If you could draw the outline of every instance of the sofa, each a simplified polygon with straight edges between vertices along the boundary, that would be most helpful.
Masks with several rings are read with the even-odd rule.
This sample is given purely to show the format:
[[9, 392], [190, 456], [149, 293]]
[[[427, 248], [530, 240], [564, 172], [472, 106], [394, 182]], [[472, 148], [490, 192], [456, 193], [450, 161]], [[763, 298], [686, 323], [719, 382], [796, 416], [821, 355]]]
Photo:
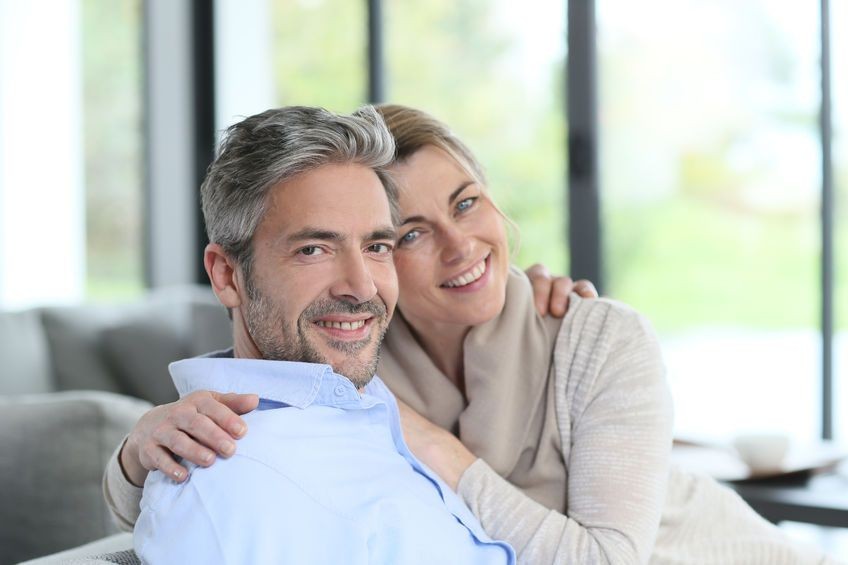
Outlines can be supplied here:
[[225, 311], [208, 288], [199, 286], [159, 288], [134, 301], [118, 305], [52, 306], [0, 313], [0, 449], [3, 455], [0, 459], [0, 564], [14, 563], [75, 547], [117, 533], [101, 495], [101, 478], [106, 462], [121, 439], [151, 405], [173, 401], [178, 397], [166, 369], [170, 362], [231, 346], [231, 326]]

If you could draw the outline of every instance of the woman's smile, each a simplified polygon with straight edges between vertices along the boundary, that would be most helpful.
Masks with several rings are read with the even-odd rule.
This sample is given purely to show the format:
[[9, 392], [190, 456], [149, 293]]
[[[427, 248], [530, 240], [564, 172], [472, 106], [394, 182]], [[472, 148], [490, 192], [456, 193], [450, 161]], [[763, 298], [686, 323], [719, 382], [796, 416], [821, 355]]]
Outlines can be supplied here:
[[481, 260], [465, 270], [460, 274], [440, 285], [441, 288], [454, 292], [471, 292], [481, 289], [490, 279], [491, 270], [489, 267], [491, 252]]

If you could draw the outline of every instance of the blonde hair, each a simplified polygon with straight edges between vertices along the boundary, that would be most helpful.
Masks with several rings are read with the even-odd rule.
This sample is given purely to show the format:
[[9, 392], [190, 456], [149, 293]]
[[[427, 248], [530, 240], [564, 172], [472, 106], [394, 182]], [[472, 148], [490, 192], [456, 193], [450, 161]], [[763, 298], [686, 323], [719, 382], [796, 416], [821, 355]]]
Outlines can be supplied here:
[[468, 174], [481, 185], [484, 193], [504, 221], [512, 233], [513, 246], [513, 255], [517, 254], [520, 243], [520, 232], [516, 223], [500, 209], [491, 197], [483, 168], [471, 151], [447, 125], [426, 112], [399, 104], [382, 104], [375, 107], [382, 116], [385, 123], [395, 140], [395, 162], [403, 162], [425, 146], [435, 147], [445, 152]]

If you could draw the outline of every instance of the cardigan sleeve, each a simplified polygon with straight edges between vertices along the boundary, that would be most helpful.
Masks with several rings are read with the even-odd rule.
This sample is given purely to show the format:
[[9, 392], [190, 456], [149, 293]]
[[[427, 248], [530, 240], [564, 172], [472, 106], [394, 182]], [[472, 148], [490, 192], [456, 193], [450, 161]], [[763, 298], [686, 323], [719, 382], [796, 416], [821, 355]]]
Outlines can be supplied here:
[[104, 472], [102, 483], [103, 495], [114, 521], [121, 531], [131, 532], [140, 514], [140, 503], [144, 488], [133, 485], [126, 477], [120, 465], [119, 456], [126, 441], [125, 437], [118, 446], [111, 457]]
[[545, 508], [498, 475], [483, 460], [477, 460], [463, 475], [457, 489], [492, 538], [507, 540], [515, 549], [520, 563], [610, 563], [619, 564], [648, 563], [657, 533], [667, 485], [671, 443], [672, 407], [657, 340], [644, 319], [627, 307], [605, 300], [581, 300], [572, 318], [564, 323], [556, 342], [556, 408], [568, 476], [566, 513]]

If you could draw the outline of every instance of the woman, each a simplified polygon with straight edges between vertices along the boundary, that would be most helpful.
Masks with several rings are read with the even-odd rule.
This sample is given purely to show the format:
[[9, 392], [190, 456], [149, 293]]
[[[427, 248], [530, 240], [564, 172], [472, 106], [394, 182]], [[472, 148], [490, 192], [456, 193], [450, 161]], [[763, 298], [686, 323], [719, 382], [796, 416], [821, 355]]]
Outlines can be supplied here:
[[[414, 453], [461, 495], [491, 536], [511, 542], [521, 562], [534, 563], [819, 563], [824, 557], [793, 546], [730, 491], [707, 479], [668, 470], [671, 437], [671, 405], [655, 338], [640, 315], [619, 304], [603, 300], [583, 300], [575, 296], [564, 319], [537, 315], [528, 279], [510, 267], [504, 218], [487, 194], [481, 168], [466, 147], [442, 124], [422, 112], [391, 104], [380, 109], [398, 143], [394, 174], [401, 188], [401, 223], [395, 259], [401, 291], [397, 312], [385, 340], [379, 374], [406, 406], [403, 411], [404, 434]], [[138, 423], [120, 456], [131, 479], [138, 468], [159, 468], [183, 480], [168, 451], [208, 465], [215, 455], [196, 440], [228, 456], [235, 447], [217, 425], [230, 429], [234, 438], [243, 433], [235, 414], [208, 394], [156, 409]], [[114, 457], [105, 484], [110, 504], [132, 522], [140, 493], [129, 488]], [[228, 398], [237, 413], [252, 408], [256, 398]]]

